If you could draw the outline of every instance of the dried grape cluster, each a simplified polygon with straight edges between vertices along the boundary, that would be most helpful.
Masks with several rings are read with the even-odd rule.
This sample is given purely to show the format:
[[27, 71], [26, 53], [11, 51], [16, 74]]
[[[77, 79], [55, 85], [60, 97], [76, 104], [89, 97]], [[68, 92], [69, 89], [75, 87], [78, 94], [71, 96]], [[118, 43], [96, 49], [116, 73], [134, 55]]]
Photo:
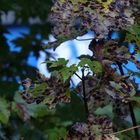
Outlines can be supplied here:
[[53, 34], [57, 37], [61, 37], [66, 36], [64, 37], [73, 36], [71, 35], [79, 31], [79, 35], [84, 33], [83, 32], [83, 31], [90, 30], [94, 31], [96, 33], [96, 37], [98, 38], [102, 38], [108, 34], [110, 30], [118, 30], [120, 29], [128, 26], [134, 24], [134, 20], [135, 18], [134, 13], [135, 15], [137, 11], [136, 4], [136, 0], [105, 0], [107, 1], [99, 0], [56, 0], [53, 7], [52, 8], [52, 12], [49, 17], [49, 21], [54, 25], [53, 32]]

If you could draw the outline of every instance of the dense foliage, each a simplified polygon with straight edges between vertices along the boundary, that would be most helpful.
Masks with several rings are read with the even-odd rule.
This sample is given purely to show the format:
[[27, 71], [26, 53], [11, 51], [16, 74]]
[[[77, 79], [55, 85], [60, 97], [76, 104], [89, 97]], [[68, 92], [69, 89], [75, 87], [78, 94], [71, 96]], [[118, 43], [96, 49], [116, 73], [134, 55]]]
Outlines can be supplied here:
[[[64, 139], [68, 140], [79, 139], [88, 140], [101, 139], [105, 140], [130, 139], [140, 139], [139, 132], [139, 125], [140, 121], [137, 117], [140, 113], [140, 96], [139, 85], [136, 81], [136, 77], [140, 77], [139, 73], [140, 65], [139, 55], [140, 51], [140, 20], [140, 0], [124, 0], [126, 1], [109, 0], [105, 1], [101, 0], [87, 1], [89, 0], [55, 0], [48, 21], [54, 26], [52, 30], [53, 35], [57, 38], [56, 42], [47, 44], [44, 48], [55, 48], [64, 41], [76, 38], [78, 35], [82, 35], [90, 30], [95, 32], [95, 38], [91, 39], [89, 49], [93, 52], [93, 56], [83, 55], [79, 57], [80, 62], [77, 65], [75, 64], [68, 66], [68, 61], [63, 58], [59, 58], [58, 60], [48, 60], [45, 62], [51, 74], [50, 79], [38, 72], [36, 74], [36, 78], [30, 76], [21, 82], [24, 90], [18, 92], [14, 97], [14, 101], [10, 102], [1, 97], [0, 106], [1, 113], [0, 120], [3, 124], [7, 124], [10, 128], [15, 126], [15, 129], [24, 128], [28, 129], [30, 133], [38, 133], [32, 137], [28, 135], [22, 129], [19, 133], [19, 139], [27, 139], [30, 137], [33, 139], [48, 139], [53, 140]], [[8, 134], [8, 128], [6, 125], [2, 125], [3, 132], [0, 133], [0, 137], [4, 139], [9, 139], [13, 132], [10, 129]], [[70, 86], [72, 82], [71, 78], [74, 74], [82, 81], [75, 87]], [[128, 62], [136, 65], [137, 72], [129, 67], [127, 67]], [[118, 39], [113, 39], [111, 38], [113, 31], [118, 31]], [[14, 118], [19, 125], [18, 127], [14, 124], [13, 120], [9, 120], [10, 115]], [[77, 75], [77, 71], [81, 71], [81, 75]], [[133, 49], [131, 48], [130, 43], [134, 45]], [[31, 37], [28, 41], [32, 41]], [[39, 138], [35, 138], [37, 134]], [[21, 67], [20, 73], [23, 69]], [[24, 123], [20, 120], [24, 120]]]

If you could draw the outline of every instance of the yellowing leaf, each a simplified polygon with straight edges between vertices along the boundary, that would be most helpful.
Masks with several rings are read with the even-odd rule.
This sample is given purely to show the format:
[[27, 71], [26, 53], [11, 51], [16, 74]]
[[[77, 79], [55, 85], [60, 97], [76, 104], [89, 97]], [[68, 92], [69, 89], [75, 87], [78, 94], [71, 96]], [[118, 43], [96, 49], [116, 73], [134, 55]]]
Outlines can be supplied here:
[[98, 2], [104, 7], [104, 11], [106, 11], [107, 10], [109, 6], [112, 1], [113, 0], [106, 0], [105, 2], [102, 0], [97, 0], [97, 2]]

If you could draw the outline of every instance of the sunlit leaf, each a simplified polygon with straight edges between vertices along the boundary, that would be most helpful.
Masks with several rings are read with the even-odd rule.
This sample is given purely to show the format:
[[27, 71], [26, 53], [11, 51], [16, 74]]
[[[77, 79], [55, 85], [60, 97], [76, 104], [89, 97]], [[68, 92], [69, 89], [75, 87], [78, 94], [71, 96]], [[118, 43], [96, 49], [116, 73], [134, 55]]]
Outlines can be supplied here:
[[96, 74], [98, 75], [102, 73], [102, 64], [98, 61], [93, 61], [88, 58], [81, 58], [81, 60], [78, 65], [78, 66], [83, 67], [87, 65], [88, 65], [91, 70]]
[[64, 65], [65, 67], [68, 62], [68, 60], [66, 60], [63, 58], [58, 58], [58, 61], [47, 61], [48, 63], [52, 63], [51, 64], [50, 68], [62, 66], [63, 67]]

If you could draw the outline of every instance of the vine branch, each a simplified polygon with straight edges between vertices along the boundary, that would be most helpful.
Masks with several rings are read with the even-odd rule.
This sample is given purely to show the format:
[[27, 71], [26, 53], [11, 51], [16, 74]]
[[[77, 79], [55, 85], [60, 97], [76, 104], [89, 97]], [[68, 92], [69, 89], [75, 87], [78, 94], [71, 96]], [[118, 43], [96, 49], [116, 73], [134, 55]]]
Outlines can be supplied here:
[[126, 132], [131, 130], [140, 128], [140, 125], [136, 126], [134, 126], [130, 128], [124, 129], [120, 131], [115, 132], [108, 135], [115, 135], [121, 133]]

